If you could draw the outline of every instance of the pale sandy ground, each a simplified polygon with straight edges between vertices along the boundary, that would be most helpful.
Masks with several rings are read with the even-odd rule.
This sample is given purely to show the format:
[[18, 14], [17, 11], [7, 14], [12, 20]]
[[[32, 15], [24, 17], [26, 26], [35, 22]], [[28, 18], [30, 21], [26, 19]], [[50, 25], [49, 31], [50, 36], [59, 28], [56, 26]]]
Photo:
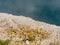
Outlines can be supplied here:
[[[55, 45], [60, 45], [60, 30], [60, 26], [56, 26], [56, 25], [49, 24], [42, 22], [33, 20], [32, 18], [21, 16], [13, 16], [12, 14], [0, 13], [0, 31], [12, 26], [13, 27], [18, 27], [19, 24], [21, 24], [25, 26], [30, 26], [30, 28], [32, 28], [36, 29], [38, 27], [48, 31], [52, 31], [52, 33], [49, 38], [42, 41], [41, 44], [42, 45], [53, 45], [49, 43], [55, 43], [53, 42], [57, 43]], [[58, 44], [58, 43], [59, 43], [59, 44]]]

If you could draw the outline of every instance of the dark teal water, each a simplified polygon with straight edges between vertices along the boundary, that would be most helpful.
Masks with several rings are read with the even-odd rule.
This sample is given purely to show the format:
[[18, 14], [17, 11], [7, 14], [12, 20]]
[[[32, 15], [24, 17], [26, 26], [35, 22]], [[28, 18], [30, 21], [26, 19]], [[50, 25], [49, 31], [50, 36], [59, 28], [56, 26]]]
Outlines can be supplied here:
[[41, 21], [52, 24], [59, 25], [60, 27], [60, 0], [0, 0], [0, 12], [13, 14], [16, 15], [22, 15], [30, 17], [36, 20]]

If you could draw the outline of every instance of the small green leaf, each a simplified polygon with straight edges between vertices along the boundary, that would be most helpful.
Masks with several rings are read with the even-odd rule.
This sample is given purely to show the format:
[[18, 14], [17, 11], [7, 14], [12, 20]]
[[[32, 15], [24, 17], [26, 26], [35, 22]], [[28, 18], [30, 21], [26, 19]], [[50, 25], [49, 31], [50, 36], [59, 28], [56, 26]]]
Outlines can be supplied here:
[[0, 39], [0, 45], [8, 45], [10, 42], [10, 40], [5, 40], [5, 41]]
[[28, 36], [28, 40], [31, 41], [33, 41], [35, 38], [35, 36]]
[[0, 45], [3, 45], [3, 40], [0, 40]]
[[8, 45], [10, 42], [10, 40], [5, 40], [3, 44], [4, 45]]

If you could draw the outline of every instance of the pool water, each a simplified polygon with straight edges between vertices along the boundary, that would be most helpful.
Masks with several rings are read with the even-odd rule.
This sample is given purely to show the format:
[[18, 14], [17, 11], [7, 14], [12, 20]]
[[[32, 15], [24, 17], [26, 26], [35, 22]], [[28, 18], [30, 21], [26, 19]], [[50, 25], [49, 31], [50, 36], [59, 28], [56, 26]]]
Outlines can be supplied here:
[[60, 6], [60, 1], [58, 0], [0, 0], [0, 13], [8, 13], [16, 15], [21, 15], [25, 16], [30, 17], [36, 20], [41, 21], [52, 24], [59, 25], [60, 27], [60, 8], [59, 4]]

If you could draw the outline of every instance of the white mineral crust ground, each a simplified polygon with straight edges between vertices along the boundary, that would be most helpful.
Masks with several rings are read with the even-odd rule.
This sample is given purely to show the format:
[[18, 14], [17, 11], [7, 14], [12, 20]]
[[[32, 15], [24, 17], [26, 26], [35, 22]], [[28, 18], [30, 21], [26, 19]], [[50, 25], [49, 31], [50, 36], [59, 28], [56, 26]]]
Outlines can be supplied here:
[[[33, 28], [36, 29], [38, 27], [44, 29], [44, 30], [52, 31], [52, 34], [50, 35], [50, 38], [46, 39], [42, 41], [41, 41], [41, 45], [50, 45], [51, 42], [54, 42], [57, 43], [56, 45], [60, 45], [60, 26], [52, 25], [52, 24], [48, 24], [44, 22], [41, 22], [41, 21], [36, 21], [32, 19], [33, 18], [25, 17], [25, 16], [16, 16], [11, 14], [7, 14], [7, 13], [0, 13], [0, 29], [2, 31], [2, 30], [6, 29], [11, 26], [13, 27], [18, 27], [19, 24], [25, 25], [24, 26], [30, 26], [30, 28]], [[59, 43], [59, 44], [58, 44]]]

